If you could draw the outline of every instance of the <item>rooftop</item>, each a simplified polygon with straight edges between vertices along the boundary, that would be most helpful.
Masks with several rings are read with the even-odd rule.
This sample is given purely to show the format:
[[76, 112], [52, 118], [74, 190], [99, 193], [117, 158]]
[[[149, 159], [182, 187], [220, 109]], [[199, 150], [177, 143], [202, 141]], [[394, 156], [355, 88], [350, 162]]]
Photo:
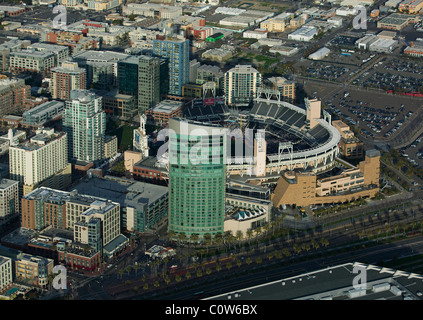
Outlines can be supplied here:
[[163, 100], [155, 106], [153, 108], [153, 112], [158, 113], [165, 113], [169, 114], [177, 110], [182, 107], [183, 103], [184, 102], [179, 101], [169, 100]]
[[[267, 283], [260, 284], [255, 286], [225, 293], [220, 295], [207, 298], [205, 300], [312, 300], [421, 300], [417, 293], [423, 291], [423, 276], [417, 274], [354, 262], [331, 267]], [[362, 288], [360, 283], [360, 285], [353, 286], [353, 281], [358, 273], [354, 272], [354, 268], [359, 268], [366, 271], [367, 282]]]
[[2, 178], [0, 181], [0, 190], [2, 190], [8, 188], [13, 185], [19, 183], [18, 181]]
[[94, 196], [101, 196], [119, 204], [123, 207], [136, 207], [140, 205], [149, 204], [153, 203], [168, 193], [168, 188], [163, 186], [137, 181], [120, 178], [106, 176], [104, 179], [94, 177], [86, 182], [82, 182], [75, 187], [76, 190], [81, 193]]

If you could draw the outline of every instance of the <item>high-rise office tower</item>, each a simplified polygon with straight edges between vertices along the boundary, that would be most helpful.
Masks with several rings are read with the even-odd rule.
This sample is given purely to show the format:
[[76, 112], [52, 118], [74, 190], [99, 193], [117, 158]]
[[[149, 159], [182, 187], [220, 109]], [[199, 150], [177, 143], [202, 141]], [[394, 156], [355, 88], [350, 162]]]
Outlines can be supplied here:
[[52, 89], [51, 91], [53, 100], [54, 99], [68, 100], [70, 97], [70, 91], [77, 89], [86, 89], [86, 70], [79, 67], [77, 62], [63, 61], [60, 67], [53, 68], [51, 71], [52, 77]]
[[169, 75], [165, 74], [161, 75], [162, 65], [165, 62], [160, 58], [141, 55], [142, 56], [131, 56], [123, 60], [118, 62], [118, 89], [120, 94], [130, 95], [135, 97], [139, 115], [145, 114], [145, 111], [155, 105], [160, 101], [162, 81], [162, 77]]
[[169, 70], [169, 94], [180, 96], [182, 95], [182, 86], [189, 83], [189, 67], [190, 63], [189, 56], [189, 40], [185, 39], [171, 38], [164, 40], [153, 40], [153, 55], [167, 59]]
[[136, 102], [138, 95], [138, 69], [139, 57], [135, 56], [129, 56], [122, 60], [117, 62], [117, 85], [119, 93], [134, 96]]
[[230, 105], [248, 106], [254, 96], [258, 87], [260, 87], [262, 79], [261, 75], [256, 69], [249, 65], [238, 65], [226, 72], [224, 76], [224, 88], [226, 103]]
[[177, 233], [184, 233], [188, 238], [193, 234], [197, 234], [201, 237], [208, 233], [212, 235], [224, 232], [225, 202], [226, 160], [226, 135], [223, 127], [208, 125], [198, 122], [181, 120], [173, 118], [169, 122], [170, 135], [169, 140], [169, 223], [168, 230]]
[[106, 115], [102, 108], [102, 97], [98, 96], [88, 90], [72, 90], [70, 96], [70, 100], [66, 100], [66, 106], [63, 118], [63, 130], [68, 134], [69, 148], [69, 159], [79, 160], [87, 162], [94, 162], [102, 159], [104, 155], [104, 140], [106, 124]]

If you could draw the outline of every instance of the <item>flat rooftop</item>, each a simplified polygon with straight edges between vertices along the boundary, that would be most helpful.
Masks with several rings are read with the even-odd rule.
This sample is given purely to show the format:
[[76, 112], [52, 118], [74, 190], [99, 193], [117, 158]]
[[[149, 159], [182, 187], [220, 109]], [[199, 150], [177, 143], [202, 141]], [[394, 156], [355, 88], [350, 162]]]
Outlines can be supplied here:
[[164, 196], [168, 193], [168, 187], [158, 185], [132, 180], [107, 176], [103, 179], [94, 177], [85, 182], [82, 182], [74, 187], [79, 193], [94, 196], [103, 197], [114, 202], [116, 202], [125, 207], [129, 206], [134, 207], [141, 205], [154, 203], [157, 200]]
[[[423, 292], [423, 276], [417, 274], [354, 262], [331, 267], [259, 285], [240, 289], [204, 299], [205, 300], [306, 300], [421, 300], [420, 292]], [[354, 278], [360, 273], [353, 269], [358, 267], [361, 273], [366, 272], [367, 281], [361, 290], [353, 285]]]
[[165, 113], [169, 114], [177, 110], [183, 106], [183, 102], [179, 101], [169, 100], [163, 100], [153, 108], [153, 112], [158, 113]]

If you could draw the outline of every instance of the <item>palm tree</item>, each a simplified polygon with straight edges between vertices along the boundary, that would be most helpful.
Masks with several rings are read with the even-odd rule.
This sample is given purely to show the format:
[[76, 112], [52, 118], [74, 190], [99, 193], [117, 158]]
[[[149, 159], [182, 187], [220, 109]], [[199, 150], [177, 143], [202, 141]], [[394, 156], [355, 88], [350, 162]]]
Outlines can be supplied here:
[[232, 244], [234, 240], [234, 236], [232, 235], [232, 231], [226, 231], [223, 236], [224, 241], [227, 246], [226, 248], [227, 250], [230, 248], [231, 242]]
[[221, 267], [220, 263], [216, 263], [216, 271], [220, 272], [222, 267]]
[[301, 247], [297, 244], [295, 243], [293, 246], [294, 251], [298, 254], [301, 252]]
[[282, 252], [284, 256], [289, 258], [291, 256], [291, 252], [286, 248], [285, 247], [282, 251]]
[[163, 265], [163, 272], [165, 272], [167, 268], [167, 264], [169, 260], [168, 256], [167, 258], [166, 256], [163, 260], [164, 264]]
[[169, 285], [169, 284], [171, 281], [170, 277], [167, 275], [166, 275], [165, 279], [164, 279], [167, 285]]
[[240, 245], [240, 243], [243, 238], [243, 232], [240, 230], [239, 229], [236, 233], [235, 237], [238, 242], [239, 247]]
[[275, 254], [271, 252], [270, 251], [267, 255], [269, 261], [273, 259], [274, 255]]
[[145, 290], [148, 290], [149, 286], [148, 283], [145, 283], [143, 286], [144, 291]]
[[212, 241], [212, 235], [209, 233], [205, 233], [207, 234], [204, 234], [203, 238], [207, 249], [207, 254], [208, 252], [209, 246], [211, 245]]
[[199, 235], [195, 233], [194, 233], [190, 235], [190, 242], [193, 243], [197, 243], [199, 239]]
[[247, 239], [249, 240], [249, 245], [251, 245], [250, 240], [252, 238], [254, 231], [252, 229], [248, 229], [246, 232]]
[[179, 275], [175, 275], [175, 280], [176, 282], [180, 282], [182, 279], [180, 275], [178, 274]]
[[136, 294], [138, 293], [139, 289], [138, 285], [137, 287], [136, 285], [133, 289]]
[[213, 272], [212, 271], [210, 267], [209, 266], [206, 270], [206, 274], [209, 275]]
[[168, 234], [169, 239], [171, 239], [171, 240], [175, 238], [176, 237], [176, 233], [174, 231], [170, 230], [169, 230], [167, 234]]
[[317, 250], [320, 246], [318, 242], [314, 239], [312, 239], [311, 243], [313, 247], [313, 248]]
[[191, 274], [188, 270], [185, 275], [185, 277], [187, 280], [191, 278]]
[[223, 237], [221, 233], [216, 233], [214, 237], [214, 241], [218, 246], [219, 248], [220, 246], [223, 242]]
[[261, 264], [262, 262], [262, 258], [261, 257], [257, 257], [255, 261], [257, 264]]
[[271, 227], [269, 223], [266, 223], [263, 227], [265, 234], [269, 234], [267, 233], [269, 232]]
[[137, 276], [137, 271], [140, 267], [139, 264], [135, 264], [133, 267], [133, 268], [135, 272], [135, 276]]
[[254, 231], [256, 238], [257, 244], [258, 246], [258, 235], [262, 233], [262, 228], [260, 226], [256, 228], [255, 227]]
[[199, 267], [199, 270], [198, 268], [196, 272], [197, 276], [198, 277], [202, 277], [203, 275], [203, 273], [201, 269]]
[[156, 280], [154, 283], [154, 287], [158, 288], [160, 285], [159, 281]]
[[119, 269], [118, 271], [118, 275], [120, 275], [121, 280], [122, 278], [122, 274], [123, 276], [124, 270], [123, 269]]
[[132, 268], [130, 267], [132, 266], [127, 266], [126, 269], [125, 269], [128, 274], [129, 277]]
[[181, 232], [182, 233], [179, 233], [177, 237], [179, 242], [181, 243], [186, 241], [187, 237], [186, 237], [185, 233]]
[[323, 245], [321, 246], [327, 247], [329, 245], [329, 241], [325, 238], [321, 238], [320, 243]]
[[272, 231], [272, 235], [274, 235], [275, 228], [277, 225], [276, 221], [271, 221], [270, 224]]
[[277, 259], [281, 259], [283, 255], [282, 254], [282, 253], [277, 250], [275, 250], [274, 254]]
[[249, 257], [247, 257], [246, 260], [247, 265], [250, 265], [252, 263], [252, 259]]
[[232, 263], [230, 262], [229, 261], [226, 265], [226, 266], [229, 271], [232, 267]]
[[239, 268], [242, 264], [242, 261], [239, 259], [238, 260], [237, 258], [236, 263]]

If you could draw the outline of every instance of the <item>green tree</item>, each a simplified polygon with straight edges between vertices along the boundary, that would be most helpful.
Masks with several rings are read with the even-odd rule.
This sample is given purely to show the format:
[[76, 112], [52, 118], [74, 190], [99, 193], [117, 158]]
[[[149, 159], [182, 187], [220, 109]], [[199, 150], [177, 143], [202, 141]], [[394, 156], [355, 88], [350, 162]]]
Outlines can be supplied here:
[[216, 263], [216, 271], [219, 272], [220, 272], [222, 267], [221, 267], [220, 263]]
[[131, 13], [128, 17], [130, 22], [131, 21], [135, 21], [136, 15], [132, 13], [132, 15]]
[[249, 257], [247, 257], [245, 261], [246, 261], [247, 265], [250, 265], [252, 263], [252, 259]]

